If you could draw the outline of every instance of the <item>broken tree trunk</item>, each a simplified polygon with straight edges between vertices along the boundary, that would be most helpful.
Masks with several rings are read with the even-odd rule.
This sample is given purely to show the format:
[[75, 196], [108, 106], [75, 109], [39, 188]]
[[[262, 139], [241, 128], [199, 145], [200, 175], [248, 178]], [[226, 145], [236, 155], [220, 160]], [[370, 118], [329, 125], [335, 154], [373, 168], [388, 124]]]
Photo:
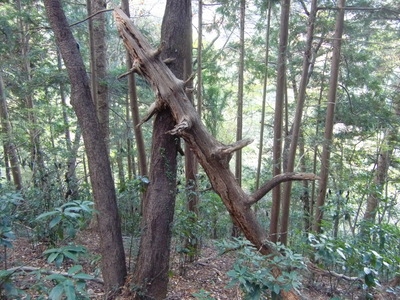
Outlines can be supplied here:
[[[115, 16], [118, 30], [133, 61], [133, 65], [130, 72], [135, 72], [144, 77], [152, 87], [156, 95], [156, 101], [148, 114], [146, 119], [169, 106], [176, 125], [168, 134], [179, 136], [185, 140], [190, 147], [208, 176], [214, 190], [221, 198], [227, 209], [248, 240], [263, 254], [275, 253], [273, 245], [268, 241], [266, 232], [257, 220], [250, 206], [259, 200], [273, 187], [282, 182], [290, 180], [314, 180], [318, 178], [313, 174], [301, 174], [295, 173], [283, 174], [267, 183], [252, 195], [246, 194], [237, 182], [235, 177], [229, 168], [229, 162], [234, 152], [246, 146], [252, 142], [248, 139], [242, 140], [230, 145], [225, 145], [216, 140], [206, 129], [185, 93], [185, 82], [177, 79], [161, 59], [162, 43], [159, 49], [154, 50], [124, 13], [116, 7]], [[285, 299], [298, 299], [294, 293], [287, 293]], [[277, 269], [276, 275], [280, 274]]]

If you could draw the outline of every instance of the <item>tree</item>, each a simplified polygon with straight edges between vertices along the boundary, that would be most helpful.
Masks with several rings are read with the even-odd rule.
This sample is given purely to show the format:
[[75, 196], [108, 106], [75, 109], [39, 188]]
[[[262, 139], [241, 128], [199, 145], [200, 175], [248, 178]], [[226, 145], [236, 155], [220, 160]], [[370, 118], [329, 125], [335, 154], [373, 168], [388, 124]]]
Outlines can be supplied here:
[[[177, 154], [180, 143], [179, 138], [165, 133], [173, 129], [175, 122], [170, 110], [157, 108], [153, 129], [151, 161], [150, 170], [150, 182], [147, 189], [144, 205], [142, 224], [142, 231], [137, 266], [134, 273], [134, 281], [139, 291], [136, 295], [136, 299], [146, 299], [150, 297], [157, 299], [165, 299], [167, 291], [171, 234], [171, 226], [173, 219], [175, 203], [176, 187]], [[168, 0], [167, 3], [162, 24], [161, 37], [163, 48], [162, 54], [163, 58], [169, 60], [169, 68], [182, 82], [191, 76], [192, 65], [191, 52], [191, 1], [187, 0], [181, 1]], [[138, 58], [130, 54], [135, 66], [139, 63]], [[190, 155], [190, 151], [186, 147], [186, 155]], [[192, 171], [190, 175], [195, 171], [190, 164]], [[188, 180], [194, 180], [189, 175]], [[188, 164], [186, 158], [186, 169]], [[194, 162], [189, 159], [189, 163]]]
[[[392, 157], [398, 132], [398, 127], [393, 124], [391, 128], [386, 133], [382, 144], [380, 148], [376, 162], [376, 166], [372, 183], [371, 190], [367, 198], [367, 204], [365, 212], [363, 217], [363, 221], [369, 223], [374, 223], [379, 206], [381, 196], [384, 186], [388, 179], [388, 171], [391, 164]], [[400, 102], [399, 98], [395, 96], [394, 103], [394, 112], [395, 116], [400, 117]], [[361, 233], [365, 235], [365, 224], [363, 224]]]
[[[275, 105], [274, 130], [273, 155], [273, 176], [277, 176], [281, 174], [282, 138], [283, 107], [285, 91], [286, 73], [286, 65], [288, 37], [288, 30], [290, 7], [290, 0], [282, 0], [281, 3], [280, 31], [279, 36], [279, 48], [277, 72], [276, 100]], [[272, 194], [273, 203], [271, 210], [271, 219], [269, 233], [271, 241], [276, 242], [278, 238], [277, 236], [278, 230], [279, 215], [281, 198], [281, 187], [279, 185], [273, 189]]]
[[265, 70], [263, 75], [264, 77], [263, 85], [262, 106], [261, 120], [260, 133], [260, 141], [258, 157], [257, 167], [256, 180], [256, 184], [255, 186], [257, 190], [260, 185], [260, 179], [262, 160], [262, 156], [264, 145], [264, 132], [266, 104], [267, 93], [268, 73], [269, 54], [270, 46], [269, 47], [270, 41], [271, 17], [272, 5], [272, 1], [268, 1], [267, 16], [266, 34], [265, 38], [266, 42], [265, 48]]
[[323, 149], [321, 161], [321, 165], [319, 189], [316, 205], [313, 230], [316, 232], [321, 232], [321, 222], [323, 218], [323, 208], [325, 201], [325, 196], [327, 189], [329, 167], [330, 151], [333, 133], [334, 115], [339, 73], [340, 55], [341, 45], [344, 23], [344, 14], [345, 0], [340, 0], [338, 3], [338, 13], [336, 21], [335, 32], [332, 55], [331, 69], [329, 85], [329, 91], [327, 100], [327, 104], [324, 139]]
[[[96, 86], [92, 86], [96, 105], [98, 120], [107, 146], [109, 147], [109, 97], [107, 79], [107, 55], [106, 32], [106, 16], [103, 12], [94, 16], [92, 20], [92, 31], [88, 33], [92, 35], [91, 39], [94, 43], [92, 45], [94, 57], [94, 61], [92, 62], [95, 81], [92, 83]], [[91, 0], [91, 13], [96, 13], [106, 8], [106, 0]]]
[[17, 190], [22, 190], [22, 178], [21, 174], [20, 165], [18, 159], [16, 148], [13, 141], [12, 133], [12, 129], [10, 125], [9, 116], [7, 107], [6, 96], [2, 75], [0, 69], [0, 108], [1, 118], [2, 132], [4, 136], [4, 149], [5, 154], [9, 160], [12, 175], [14, 184]]
[[71, 31], [60, 2], [61, 1], [47, 0], [44, 2], [49, 22], [54, 32], [57, 44], [62, 55], [64, 63], [67, 69], [71, 85], [71, 103], [77, 116], [82, 132], [89, 164], [90, 177], [93, 193], [94, 200], [98, 211], [98, 230], [100, 238], [100, 250], [102, 257], [102, 263], [101, 267], [106, 291], [110, 291], [122, 285], [126, 275], [125, 256], [124, 252], [114, 184], [109, 161], [107, 147], [104, 139], [97, 138], [102, 135], [99, 123], [95, 113], [95, 107], [91, 97], [89, 82], [81, 55]]
[[[139, 112], [139, 106], [137, 96], [136, 83], [135, 74], [132, 72], [127, 75], [128, 77], [128, 100], [132, 117], [132, 121], [135, 138], [136, 145], [139, 170], [138, 174], [141, 176], [146, 177], [148, 176], [147, 158], [146, 153], [145, 144], [142, 131], [139, 125], [140, 121]], [[123, 0], [122, 3], [122, 8], [129, 18], [130, 15], [129, 6], [129, 1]], [[126, 54], [126, 64], [129, 70], [132, 66], [132, 61], [130, 57], [128, 51]], [[146, 194], [142, 193], [141, 212], [143, 212], [143, 207]], [[128, 149], [132, 148], [131, 147], [130, 142], [128, 142]], [[132, 164], [128, 158], [128, 166]], [[130, 112], [127, 112], [128, 117]]]
[[[166, 66], [160, 57], [161, 49], [154, 50], [119, 8], [115, 8], [115, 15], [118, 30], [124, 41], [125, 45], [132, 57], [136, 62], [136, 72], [140, 73], [151, 85], [158, 98], [153, 106], [157, 113], [156, 118], [160, 118], [160, 114], [171, 113], [175, 124], [174, 128], [163, 132], [169, 134], [173, 137], [177, 136], [181, 137], [189, 144], [206, 173], [214, 190], [218, 193], [231, 216], [239, 226], [246, 237], [262, 254], [272, 254], [279, 255], [268, 240], [266, 232], [259, 223], [250, 206], [255, 203], [274, 187], [282, 182], [290, 180], [298, 180], [315, 179], [314, 174], [299, 174], [295, 173], [281, 174], [271, 180], [251, 195], [247, 195], [237, 182], [236, 178], [229, 168], [229, 162], [234, 152], [249, 144], [251, 140], [242, 140], [230, 145], [225, 145], [219, 142], [206, 130], [192, 104], [188, 99], [184, 90], [184, 82], [176, 78]], [[283, 296], [288, 299], [298, 299], [292, 291]], [[279, 269], [275, 267], [273, 271], [277, 277], [280, 273]], [[157, 226], [154, 224], [148, 224], [148, 227]], [[159, 245], [157, 240], [152, 245]], [[164, 210], [164, 214], [169, 212]]]
[[[309, 68], [313, 62], [313, 56], [315, 57], [315, 53], [313, 54], [312, 44], [314, 32], [315, 20], [317, 9], [317, 0], [313, 0], [311, 4], [311, 9], [309, 13], [306, 47], [304, 53], [302, 75], [298, 94], [297, 105], [293, 126], [291, 130], [290, 145], [286, 169], [285, 172], [293, 172], [297, 147], [299, 139], [301, 122], [303, 113], [303, 109], [306, 96], [306, 89], [311, 73], [312, 68]], [[290, 203], [291, 195], [291, 181], [285, 183], [282, 198], [282, 212], [280, 234], [280, 241], [286, 245], [287, 241], [289, 218]]]

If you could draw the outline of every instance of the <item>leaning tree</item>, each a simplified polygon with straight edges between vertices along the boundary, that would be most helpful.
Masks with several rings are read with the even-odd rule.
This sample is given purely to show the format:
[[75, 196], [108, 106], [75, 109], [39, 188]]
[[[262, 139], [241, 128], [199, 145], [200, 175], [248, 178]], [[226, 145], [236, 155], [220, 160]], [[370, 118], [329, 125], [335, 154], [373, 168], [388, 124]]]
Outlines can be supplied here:
[[[165, 133], [183, 138], [190, 147], [206, 173], [215, 191], [221, 198], [231, 216], [249, 241], [263, 254], [278, 254], [275, 250], [274, 244], [270, 242], [267, 233], [258, 221], [252, 209], [252, 205], [256, 203], [274, 187], [283, 182], [294, 180], [314, 180], [318, 178], [313, 174], [305, 173], [287, 173], [276, 176], [262, 186], [252, 194], [248, 194], [241, 188], [229, 167], [229, 163], [234, 153], [251, 143], [250, 139], [241, 140], [229, 145], [225, 145], [218, 141], [207, 131], [194, 107], [187, 97], [185, 90], [186, 83], [175, 76], [160, 57], [163, 47], [163, 42], [158, 49], [153, 49], [148, 42], [120, 8], [115, 8], [115, 16], [118, 30], [131, 57], [133, 64], [129, 72], [134, 72], [145, 78], [154, 90], [156, 98], [145, 119], [147, 120], [152, 116], [167, 110], [171, 111], [175, 124], [174, 128]], [[285, 299], [294, 299], [298, 298], [293, 292], [285, 293]], [[277, 277], [280, 273], [277, 267], [274, 272]]]

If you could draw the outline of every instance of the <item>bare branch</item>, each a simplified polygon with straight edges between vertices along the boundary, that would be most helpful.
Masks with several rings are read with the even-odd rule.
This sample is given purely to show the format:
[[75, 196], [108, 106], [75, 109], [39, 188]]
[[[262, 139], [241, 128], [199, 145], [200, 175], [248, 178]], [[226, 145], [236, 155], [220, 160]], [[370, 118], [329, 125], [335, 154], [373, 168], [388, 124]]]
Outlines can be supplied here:
[[283, 182], [291, 181], [308, 180], [319, 180], [319, 177], [314, 174], [310, 173], [299, 173], [291, 172], [293, 173], [288, 173], [280, 174], [274, 177], [269, 181], [252, 194], [249, 198], [249, 201], [245, 204], [250, 205], [251, 205], [257, 202], [266, 194], [271, 190], [278, 185]]
[[230, 154], [243, 148], [253, 142], [253, 139], [244, 139], [231, 144], [226, 146], [221, 149], [221, 153], [228, 154]]
[[151, 119], [151, 117], [159, 111], [159, 107], [160, 105], [158, 100], [157, 100], [153, 103], [152, 103], [147, 112], [146, 116], [138, 123], [137, 127], [139, 127], [146, 122]]
[[[6, 270], [12, 272], [17, 272], [21, 271], [26, 272], [33, 272], [40, 271], [40, 273], [47, 275], [57, 274], [60, 275], [70, 278], [71, 278], [75, 275], [64, 272], [58, 272], [44, 269], [28, 266], [19, 266], [21, 267], [16, 267], [8, 269]], [[90, 279], [86, 279], [97, 283], [104, 285], [102, 284], [104, 284], [103, 280], [97, 278], [94, 278]]]
[[115, 9], [111, 8], [113, 9], [108, 9], [100, 10], [87, 17], [84, 19], [74, 23], [73, 23], [68, 26], [72, 27], [81, 23], [82, 23], [99, 14], [102, 13], [110, 11], [112, 11]]

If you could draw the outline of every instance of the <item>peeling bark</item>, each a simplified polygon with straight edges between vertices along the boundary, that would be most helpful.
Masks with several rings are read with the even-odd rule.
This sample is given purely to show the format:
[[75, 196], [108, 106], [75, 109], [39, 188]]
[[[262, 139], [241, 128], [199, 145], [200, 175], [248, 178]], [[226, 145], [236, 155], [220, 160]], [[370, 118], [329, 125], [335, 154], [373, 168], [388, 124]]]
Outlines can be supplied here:
[[[232, 145], [225, 145], [218, 141], [206, 130], [193, 106], [187, 97], [182, 84], [172, 73], [160, 58], [141, 34], [120, 9], [116, 8], [114, 12], [118, 30], [133, 61], [138, 62], [136, 72], [145, 78], [153, 88], [157, 98], [156, 103], [159, 108], [168, 107], [171, 111], [173, 117], [176, 124], [173, 130], [169, 130], [167, 133], [181, 137], [187, 142], [208, 176], [214, 190], [221, 198], [231, 216], [247, 238], [262, 254], [277, 254], [272, 244], [267, 238], [267, 233], [257, 220], [251, 206], [260, 195], [264, 195], [269, 190], [264, 187], [257, 191], [251, 196], [245, 193], [238, 183], [234, 175], [229, 168], [229, 162], [234, 152], [248, 145], [252, 141], [248, 140], [239, 141]], [[297, 176], [301, 176], [296, 180], [311, 179], [319, 179], [314, 175], [293, 173], [291, 174], [282, 174], [280, 179], [273, 179], [271, 183], [266, 183], [274, 186], [286, 180], [295, 180]], [[290, 292], [284, 295], [284, 299], [299, 299], [294, 293]], [[277, 277], [281, 272], [275, 269], [274, 273]]]

